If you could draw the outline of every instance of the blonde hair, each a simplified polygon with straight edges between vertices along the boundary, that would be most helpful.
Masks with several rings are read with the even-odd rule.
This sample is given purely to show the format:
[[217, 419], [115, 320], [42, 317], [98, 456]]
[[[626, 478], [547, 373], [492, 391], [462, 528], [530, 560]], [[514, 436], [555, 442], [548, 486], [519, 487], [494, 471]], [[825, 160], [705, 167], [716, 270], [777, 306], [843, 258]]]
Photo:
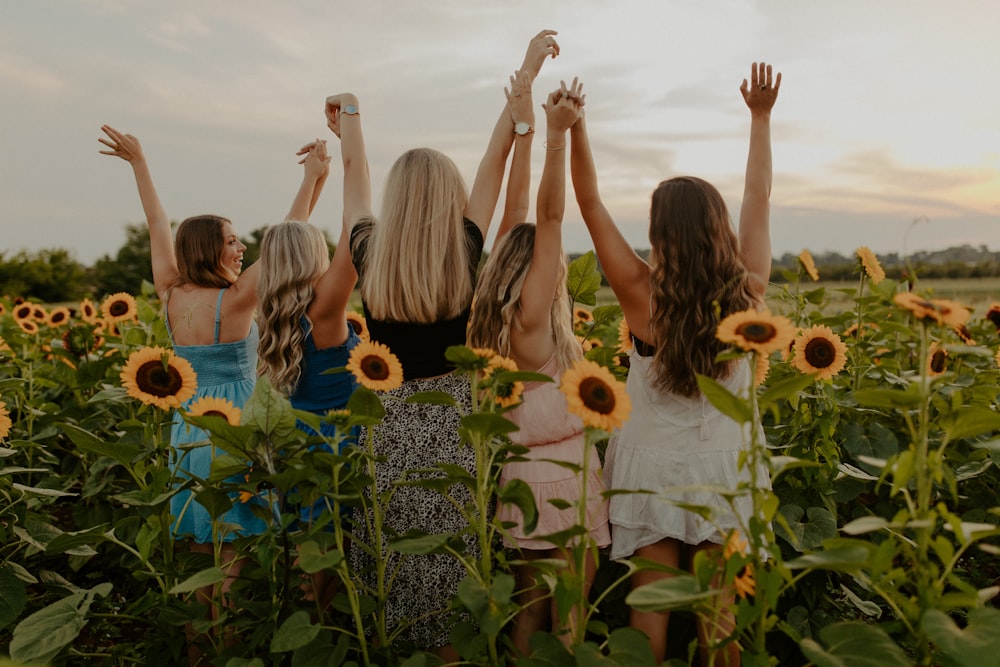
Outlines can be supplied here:
[[463, 215], [467, 200], [465, 184], [455, 164], [446, 155], [431, 149], [419, 148], [408, 151], [398, 158], [387, 176], [381, 218], [370, 230], [360, 285], [360, 292], [372, 316], [376, 319], [403, 322], [430, 323], [455, 318], [470, 304], [473, 288]]
[[732, 369], [732, 362], [716, 363], [716, 356], [727, 347], [714, 335], [721, 319], [735, 312], [748, 309], [757, 303], [750, 285], [749, 274], [741, 258], [738, 238], [733, 228], [725, 202], [716, 188], [704, 180], [693, 177], [677, 177], [660, 183], [652, 196], [650, 220], [652, 313], [650, 327], [656, 352], [652, 363], [657, 388], [687, 396], [698, 395], [697, 374], [719, 379], [728, 376]]
[[[475, 305], [470, 321], [468, 340], [470, 346], [489, 348], [505, 356], [510, 356], [510, 333], [520, 304], [521, 294], [534, 251], [535, 224], [523, 223], [513, 227], [492, 252], [479, 278], [474, 300]], [[568, 292], [563, 288], [559, 298], [553, 299], [550, 314], [550, 322], [559, 368], [565, 369], [582, 356], [582, 349], [573, 331], [572, 310]], [[558, 285], [565, 286], [567, 267], [565, 255], [560, 254]]]
[[257, 287], [259, 309], [257, 315], [259, 331], [258, 364], [259, 375], [268, 377], [274, 387], [287, 396], [294, 392], [300, 379], [305, 334], [301, 322], [313, 298], [315, 282], [329, 267], [329, 249], [322, 231], [308, 223], [289, 221], [268, 228], [261, 241], [259, 260], [261, 264]]

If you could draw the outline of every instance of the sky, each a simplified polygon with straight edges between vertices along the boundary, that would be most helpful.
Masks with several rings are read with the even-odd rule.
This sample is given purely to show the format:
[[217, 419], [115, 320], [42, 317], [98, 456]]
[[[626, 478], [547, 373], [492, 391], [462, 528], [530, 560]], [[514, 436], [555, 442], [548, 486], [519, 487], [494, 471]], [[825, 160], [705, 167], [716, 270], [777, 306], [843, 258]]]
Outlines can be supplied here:
[[[0, 15], [0, 96], [4, 129], [0, 133], [0, 254], [63, 248], [87, 266], [122, 247], [126, 225], [144, 222], [130, 167], [117, 158], [98, 155], [100, 127], [104, 122], [140, 138], [168, 215], [176, 220], [204, 212], [225, 215], [241, 235], [283, 220], [302, 176], [295, 150], [314, 138], [329, 138], [334, 169], [311, 220], [337, 237], [342, 199], [337, 141], [324, 124], [323, 105], [326, 95], [353, 91], [360, 99], [377, 212], [382, 182], [393, 161], [409, 147], [430, 146], [452, 157], [470, 185], [494, 123], [505, 102], [503, 90], [533, 35], [543, 28], [557, 30], [561, 55], [545, 63], [533, 89], [536, 105], [563, 80], [579, 76], [585, 87], [587, 120], [603, 199], [625, 235], [637, 248], [646, 248], [649, 195], [660, 180], [684, 173], [699, 176], [718, 186], [734, 215], [739, 211], [750, 121], [738, 87], [756, 60], [770, 62], [784, 76], [772, 117], [774, 175], [771, 223], [772, 253], [852, 253], [860, 246], [900, 255], [964, 244], [1000, 249], [1000, 40], [996, 35], [1000, 10], [995, 0], [842, 0], [838, 2], [758, 0], [420, 0], [313, 0], [274, 2], [262, 0], [3, 0]], [[564, 248], [573, 254], [593, 248], [569, 188], [564, 229]], [[536, 186], [546, 150], [538, 139], [533, 147], [533, 181]]]

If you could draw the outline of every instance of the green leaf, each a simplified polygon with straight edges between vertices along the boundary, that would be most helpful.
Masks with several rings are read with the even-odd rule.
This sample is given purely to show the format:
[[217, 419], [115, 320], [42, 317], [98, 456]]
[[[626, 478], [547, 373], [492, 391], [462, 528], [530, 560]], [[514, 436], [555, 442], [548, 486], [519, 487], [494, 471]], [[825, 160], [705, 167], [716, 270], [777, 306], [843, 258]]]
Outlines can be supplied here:
[[96, 594], [104, 598], [113, 589], [110, 583], [102, 583], [87, 591], [79, 591], [57, 601], [22, 620], [14, 629], [9, 647], [10, 655], [15, 661], [45, 663], [51, 660], [76, 638], [87, 623], [87, 614]]
[[854, 520], [843, 526], [841, 529], [845, 534], [852, 535], [859, 535], [882, 530], [888, 527], [889, 523], [885, 518], [877, 516], [865, 516]]
[[307, 645], [317, 637], [323, 626], [311, 624], [308, 612], [301, 610], [295, 612], [285, 620], [275, 632], [269, 650], [274, 653], [282, 653], [295, 650]]
[[385, 409], [377, 394], [363, 386], [358, 386], [352, 394], [348, 401], [347, 408], [350, 412], [353, 422], [359, 425], [374, 425], [380, 423], [386, 413]]
[[707, 376], [698, 375], [697, 380], [700, 390], [711, 403], [721, 412], [741, 424], [751, 422], [753, 418], [753, 414], [748, 403], [732, 393], [717, 381]]
[[464, 542], [454, 534], [427, 534], [425, 535], [407, 536], [394, 540], [389, 544], [389, 548], [394, 551], [405, 554], [417, 554], [421, 555], [450, 553], [449, 548], [453, 550], [462, 550]]
[[305, 573], [312, 574], [327, 569], [331, 569], [344, 560], [343, 555], [339, 550], [334, 549], [326, 552], [322, 551], [317, 543], [313, 541], [306, 541], [298, 546], [299, 565]]
[[836, 539], [827, 541], [823, 550], [801, 556], [786, 562], [786, 566], [791, 570], [802, 569], [815, 569], [853, 572], [864, 566], [876, 547], [867, 541], [860, 540]]
[[487, 437], [497, 435], [504, 435], [518, 430], [518, 427], [508, 419], [499, 414], [491, 413], [474, 413], [461, 417], [461, 426], [473, 433], [477, 433]]
[[963, 630], [945, 613], [936, 609], [927, 610], [921, 619], [921, 625], [938, 650], [937, 656], [945, 667], [959, 666], [966, 667], [1000, 667], [1000, 610], [992, 608], [976, 608], [969, 610], [966, 626]]
[[121, 441], [109, 442], [98, 437], [89, 431], [69, 423], [62, 422], [55, 425], [58, 429], [70, 439], [79, 450], [111, 458], [122, 464], [127, 465], [133, 461], [142, 451], [140, 446]]
[[229, 494], [211, 486], [207, 486], [195, 494], [195, 500], [209, 511], [210, 516], [217, 519], [230, 510], [234, 506]]
[[290, 440], [297, 439], [297, 430], [296, 419], [288, 399], [275, 390], [266, 376], [260, 376], [257, 381], [253, 393], [242, 409], [241, 418], [241, 425], [258, 431], [268, 436], [274, 445], [279, 447]]
[[758, 405], [761, 412], [766, 411], [770, 406], [786, 399], [790, 396], [797, 394], [815, 383], [815, 378], [809, 374], [798, 374], [783, 379], [771, 384], [762, 392], [758, 398]]
[[980, 406], [966, 406], [941, 416], [937, 421], [945, 433], [947, 443], [966, 438], [972, 438], [984, 434], [1000, 431], [1000, 413], [993, 408], [988, 408]]
[[853, 621], [828, 625], [820, 630], [819, 635], [823, 645], [809, 638], [801, 640], [800, 647], [804, 655], [818, 667], [911, 667], [912, 662], [894, 641], [879, 626]]
[[8, 567], [4, 566], [0, 568], [0, 630], [7, 626], [20, 616], [25, 606], [26, 598], [26, 588], [23, 581]]
[[535, 499], [530, 486], [522, 480], [515, 478], [508, 481], [498, 492], [498, 503], [514, 504], [522, 512], [524, 529], [529, 532], [533, 531], [537, 525], [538, 515]]
[[908, 409], [916, 407], [923, 401], [918, 384], [912, 383], [905, 390], [889, 389], [860, 389], [852, 393], [855, 399], [861, 406], [867, 407], [891, 409]]
[[592, 306], [597, 302], [596, 295], [601, 286], [601, 276], [594, 251], [590, 251], [573, 260], [569, 265], [567, 272], [567, 290], [572, 301]]
[[632, 590], [626, 598], [626, 604], [635, 609], [648, 612], [685, 609], [690, 609], [695, 603], [713, 598], [720, 592], [712, 589], [703, 590], [694, 576], [687, 574], [680, 574], [675, 576], [658, 580], [652, 583], [643, 585]]
[[407, 397], [404, 402], [409, 403], [419, 403], [435, 405], [441, 405], [457, 407], [457, 403], [452, 395], [443, 391], [424, 391], [414, 393]]
[[211, 567], [200, 571], [187, 579], [171, 588], [169, 594], [179, 594], [191, 592], [201, 588], [215, 585], [225, 580], [226, 576], [224, 572], [218, 567]]

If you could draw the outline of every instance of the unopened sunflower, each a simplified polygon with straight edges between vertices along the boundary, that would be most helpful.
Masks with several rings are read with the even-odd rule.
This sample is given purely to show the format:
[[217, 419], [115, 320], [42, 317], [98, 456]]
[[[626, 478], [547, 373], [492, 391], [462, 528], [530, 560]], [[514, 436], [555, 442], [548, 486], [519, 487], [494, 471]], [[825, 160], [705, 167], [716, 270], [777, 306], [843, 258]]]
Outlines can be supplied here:
[[802, 267], [810, 278], [814, 281], [819, 281], [819, 276], [818, 271], [813, 257], [807, 249], [805, 249], [799, 254], [798, 259]]
[[812, 373], [816, 374], [816, 379], [822, 380], [831, 378], [843, 369], [847, 359], [846, 354], [847, 348], [838, 335], [826, 326], [818, 325], [803, 330], [795, 342], [792, 365], [800, 371], [807, 374]]
[[0, 439], [8, 438], [12, 425], [12, 421], [9, 416], [9, 412], [4, 402], [0, 401]]
[[348, 310], [346, 313], [347, 324], [352, 328], [361, 340], [369, 340], [370, 336], [365, 317], [362, 314], [355, 311]]
[[857, 257], [859, 258], [864, 269], [874, 284], [878, 284], [884, 280], [886, 276], [885, 272], [875, 254], [866, 246], [861, 246], [856, 251]]
[[751, 309], [732, 314], [722, 320], [717, 329], [716, 336], [722, 342], [733, 344], [746, 351], [752, 350], [766, 355], [788, 347], [794, 338], [796, 329], [788, 318], [771, 314], [768, 310], [759, 311]]
[[621, 351], [627, 354], [633, 349], [633, 344], [630, 327], [624, 317], [619, 321], [618, 330], [618, 344]]
[[80, 318], [84, 321], [90, 324], [94, 324], [98, 322], [100, 318], [100, 312], [93, 302], [90, 299], [86, 298], [80, 302], [79, 307]]
[[70, 312], [68, 308], [61, 306], [54, 308], [47, 313], [47, 322], [48, 326], [53, 328], [65, 325], [70, 322]]
[[115, 323], [136, 318], [137, 306], [134, 296], [124, 292], [120, 292], [107, 296], [101, 305], [101, 311], [106, 321]]
[[63, 348], [75, 357], [82, 358], [95, 350], [98, 346], [101, 339], [96, 335], [91, 327], [87, 325], [78, 325], [66, 329], [62, 336]]
[[928, 350], [927, 363], [926, 368], [928, 377], [934, 377], [942, 375], [947, 368], [948, 355], [947, 350], [940, 346], [938, 342], [934, 340], [931, 344]]
[[581, 359], [574, 362], [573, 366], [562, 374], [560, 389], [566, 397], [569, 411], [581, 418], [585, 425], [607, 431], [620, 427], [629, 417], [631, 410], [631, 402], [622, 383], [615, 378], [607, 368], [587, 359]]
[[127, 360], [120, 375], [123, 387], [127, 390], [128, 395], [144, 403], [166, 410], [178, 407], [194, 395], [197, 384], [196, 374], [188, 361], [178, 356], [172, 351], [157, 346], [141, 348], [132, 353]]
[[230, 425], [236, 426], [240, 425], [241, 410], [230, 401], [224, 398], [204, 396], [193, 401], [187, 408], [187, 414], [190, 416], [202, 416], [207, 415], [224, 417]]
[[351, 352], [347, 366], [360, 384], [374, 391], [390, 391], [400, 386], [403, 380], [403, 373], [401, 364], [396, 356], [383, 344], [373, 341], [361, 341]]

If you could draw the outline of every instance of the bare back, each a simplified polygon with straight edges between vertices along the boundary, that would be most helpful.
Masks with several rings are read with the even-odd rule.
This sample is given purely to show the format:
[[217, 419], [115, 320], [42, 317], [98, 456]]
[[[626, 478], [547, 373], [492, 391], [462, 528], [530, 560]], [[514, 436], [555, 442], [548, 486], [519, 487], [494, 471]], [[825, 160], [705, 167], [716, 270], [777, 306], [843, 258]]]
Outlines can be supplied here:
[[[174, 344], [179, 345], [209, 345], [214, 343], [216, 306], [219, 298], [219, 288], [208, 288], [188, 286], [180, 286], [167, 291], [166, 298], [168, 322]], [[254, 312], [245, 308], [226, 307], [231, 300], [228, 287], [223, 295], [221, 305], [219, 339], [220, 343], [236, 342], [245, 339], [249, 334]]]

